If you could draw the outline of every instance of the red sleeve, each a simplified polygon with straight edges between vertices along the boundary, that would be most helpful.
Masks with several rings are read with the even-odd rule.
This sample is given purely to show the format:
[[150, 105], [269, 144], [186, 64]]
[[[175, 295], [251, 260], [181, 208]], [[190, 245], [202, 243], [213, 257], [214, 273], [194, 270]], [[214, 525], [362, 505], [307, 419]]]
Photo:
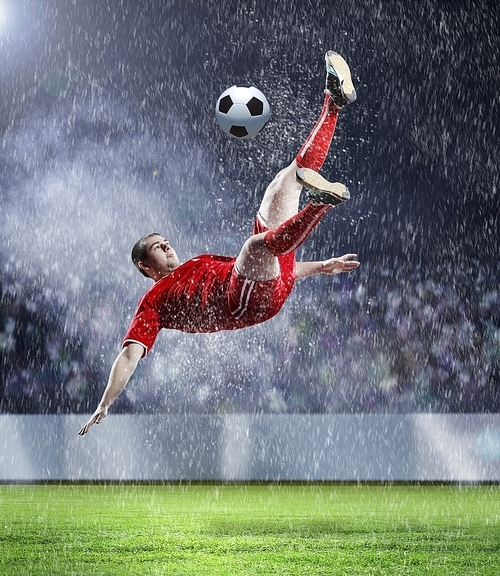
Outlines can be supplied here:
[[158, 312], [141, 302], [138, 308], [123, 340], [123, 347], [128, 343], [135, 342], [145, 346], [145, 355], [150, 351], [161, 328], [160, 320]]

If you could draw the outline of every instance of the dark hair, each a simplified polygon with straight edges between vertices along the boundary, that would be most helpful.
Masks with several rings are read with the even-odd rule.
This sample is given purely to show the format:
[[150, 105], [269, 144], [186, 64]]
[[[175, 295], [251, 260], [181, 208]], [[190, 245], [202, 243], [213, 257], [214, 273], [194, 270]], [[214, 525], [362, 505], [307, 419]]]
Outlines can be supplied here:
[[153, 236], [160, 236], [160, 233], [154, 232], [146, 235], [142, 237], [134, 244], [131, 255], [132, 261], [135, 266], [144, 277], [150, 278], [150, 276], [143, 270], [138, 266], [139, 262], [143, 261], [147, 258], [146, 249], [146, 240]]

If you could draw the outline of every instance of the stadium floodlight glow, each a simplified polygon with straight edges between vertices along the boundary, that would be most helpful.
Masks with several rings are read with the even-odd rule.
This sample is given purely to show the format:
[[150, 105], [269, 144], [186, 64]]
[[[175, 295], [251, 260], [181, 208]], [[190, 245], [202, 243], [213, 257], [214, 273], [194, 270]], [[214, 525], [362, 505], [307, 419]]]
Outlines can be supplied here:
[[8, 10], [6, 4], [4, 0], [0, 0], [0, 31], [2, 31], [8, 21]]

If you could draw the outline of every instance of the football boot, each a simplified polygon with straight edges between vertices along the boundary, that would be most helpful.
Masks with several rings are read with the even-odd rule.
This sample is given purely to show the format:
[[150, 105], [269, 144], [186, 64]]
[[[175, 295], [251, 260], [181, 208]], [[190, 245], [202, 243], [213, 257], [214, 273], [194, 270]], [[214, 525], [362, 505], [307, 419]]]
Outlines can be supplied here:
[[331, 97], [336, 107], [341, 108], [356, 101], [356, 92], [353, 85], [349, 68], [345, 60], [338, 54], [332, 51], [328, 51], [325, 56], [327, 76], [326, 77], [326, 86], [324, 92]]
[[304, 168], [299, 168], [296, 172], [296, 180], [306, 188], [307, 188], [309, 201], [314, 204], [337, 206], [341, 204], [350, 198], [349, 192], [345, 185], [341, 183], [332, 183], [328, 181], [312, 169]]

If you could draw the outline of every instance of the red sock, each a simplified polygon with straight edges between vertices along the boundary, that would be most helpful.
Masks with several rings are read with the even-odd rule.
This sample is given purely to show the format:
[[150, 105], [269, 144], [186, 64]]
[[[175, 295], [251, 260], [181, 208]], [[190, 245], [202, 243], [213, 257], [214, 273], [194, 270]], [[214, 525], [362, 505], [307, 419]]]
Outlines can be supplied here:
[[297, 249], [307, 238], [331, 206], [318, 205], [309, 203], [306, 207], [276, 228], [267, 232], [264, 237], [264, 241], [267, 249], [272, 255], [277, 256], [287, 254]]
[[314, 127], [297, 155], [296, 160], [299, 167], [308, 168], [318, 172], [325, 160], [334, 134], [339, 110], [335, 106], [330, 96], [326, 94], [321, 114]]

